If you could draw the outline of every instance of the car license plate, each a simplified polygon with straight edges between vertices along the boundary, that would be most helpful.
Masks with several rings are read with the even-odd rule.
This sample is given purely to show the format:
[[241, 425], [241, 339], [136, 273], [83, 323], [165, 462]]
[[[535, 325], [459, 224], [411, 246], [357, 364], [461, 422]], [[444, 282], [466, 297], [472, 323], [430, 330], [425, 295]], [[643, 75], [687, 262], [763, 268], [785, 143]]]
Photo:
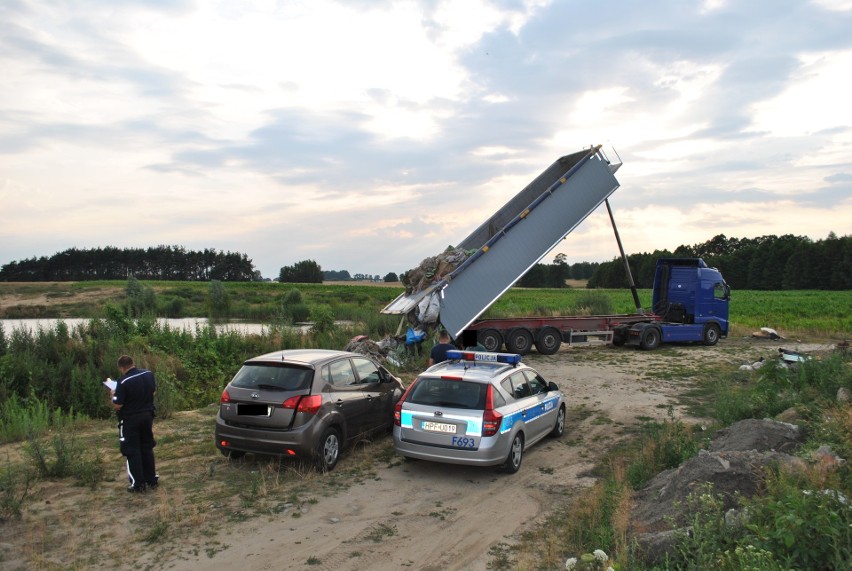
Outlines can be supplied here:
[[423, 421], [422, 426], [423, 430], [437, 432], [445, 433], [449, 433], [456, 434], [456, 425], [451, 424], [434, 422], [428, 421]]

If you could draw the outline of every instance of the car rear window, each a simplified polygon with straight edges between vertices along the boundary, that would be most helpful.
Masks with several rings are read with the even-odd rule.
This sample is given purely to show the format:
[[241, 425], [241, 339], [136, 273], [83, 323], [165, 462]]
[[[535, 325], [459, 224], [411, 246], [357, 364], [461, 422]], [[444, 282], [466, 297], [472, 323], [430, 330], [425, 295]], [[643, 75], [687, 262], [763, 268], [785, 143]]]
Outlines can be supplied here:
[[487, 385], [483, 384], [454, 380], [426, 377], [419, 380], [414, 386], [406, 401], [412, 403], [417, 404], [480, 410], [484, 409]]
[[232, 386], [243, 388], [270, 390], [292, 391], [306, 389], [310, 387], [314, 369], [289, 364], [267, 363], [250, 363], [242, 367], [231, 382]]

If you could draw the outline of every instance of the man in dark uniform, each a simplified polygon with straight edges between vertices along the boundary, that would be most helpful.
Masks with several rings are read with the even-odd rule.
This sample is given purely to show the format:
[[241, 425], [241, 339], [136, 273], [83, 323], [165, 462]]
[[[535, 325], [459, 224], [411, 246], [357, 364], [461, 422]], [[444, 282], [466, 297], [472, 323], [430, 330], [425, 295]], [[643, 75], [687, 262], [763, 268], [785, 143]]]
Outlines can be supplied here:
[[438, 337], [439, 343], [432, 348], [428, 364], [430, 366], [447, 360], [447, 351], [457, 349], [457, 347], [451, 343], [451, 335], [445, 330], [441, 330]]
[[128, 491], [134, 493], [143, 492], [147, 489], [156, 488], [158, 484], [153, 449], [156, 443], [153, 436], [154, 398], [156, 383], [153, 373], [149, 370], [136, 368], [131, 357], [123, 354], [117, 362], [122, 374], [116, 385], [112, 398], [112, 402], [118, 416], [119, 442], [120, 451], [126, 458], [129, 481]]

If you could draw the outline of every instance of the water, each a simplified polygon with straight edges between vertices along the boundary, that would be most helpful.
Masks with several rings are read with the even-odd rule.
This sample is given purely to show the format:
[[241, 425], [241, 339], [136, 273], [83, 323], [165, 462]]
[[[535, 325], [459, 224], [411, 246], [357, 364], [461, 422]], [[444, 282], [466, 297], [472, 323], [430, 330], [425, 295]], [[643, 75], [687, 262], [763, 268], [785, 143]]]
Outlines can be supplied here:
[[[38, 319], [0, 319], [0, 324], [7, 335], [16, 330], [28, 330], [34, 333], [40, 329], [49, 330], [54, 329], [59, 321], [63, 322], [71, 329], [89, 322], [88, 318], [66, 318], [62, 319], [50, 318], [42, 318]], [[226, 323], [215, 323], [214, 326], [217, 332], [235, 332], [245, 335], [261, 335], [269, 331], [270, 324], [234, 321]], [[197, 327], [206, 327], [210, 321], [206, 318], [157, 318], [157, 322], [162, 326], [167, 325], [174, 330], [185, 330], [193, 333]], [[304, 334], [308, 332], [313, 325], [309, 323], [301, 323], [292, 327]], [[337, 326], [349, 326], [353, 322], [345, 321], [334, 321]]]
[[[91, 319], [81, 318], [65, 318], [61, 319], [49, 318], [42, 318], [38, 319], [0, 319], [0, 324], [7, 335], [16, 330], [27, 330], [35, 332], [41, 329], [46, 330], [51, 330], [55, 328], [58, 322], [62, 321], [71, 329], [89, 322]], [[230, 322], [228, 323], [216, 323], [214, 326], [217, 332], [235, 331], [242, 334], [263, 334], [271, 327], [267, 324], [242, 322]], [[209, 323], [208, 318], [158, 318], [157, 322], [162, 326], [167, 325], [172, 329], [193, 332], [199, 327], [206, 327]], [[311, 326], [309, 324], [296, 326], [304, 332]]]

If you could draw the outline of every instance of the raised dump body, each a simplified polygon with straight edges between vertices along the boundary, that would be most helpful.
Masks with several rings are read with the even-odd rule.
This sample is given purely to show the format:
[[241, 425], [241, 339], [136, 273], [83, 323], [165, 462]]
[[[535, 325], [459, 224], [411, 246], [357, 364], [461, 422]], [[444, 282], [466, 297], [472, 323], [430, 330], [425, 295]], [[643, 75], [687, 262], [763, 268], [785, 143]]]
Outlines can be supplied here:
[[390, 314], [407, 314], [426, 296], [438, 291], [441, 323], [455, 339], [506, 291], [614, 192], [620, 186], [614, 175], [621, 163], [611, 163], [599, 146], [561, 157], [557, 160], [458, 245], [460, 249], [477, 250], [453, 271], [425, 289], [408, 295], [402, 294], [381, 311]]

